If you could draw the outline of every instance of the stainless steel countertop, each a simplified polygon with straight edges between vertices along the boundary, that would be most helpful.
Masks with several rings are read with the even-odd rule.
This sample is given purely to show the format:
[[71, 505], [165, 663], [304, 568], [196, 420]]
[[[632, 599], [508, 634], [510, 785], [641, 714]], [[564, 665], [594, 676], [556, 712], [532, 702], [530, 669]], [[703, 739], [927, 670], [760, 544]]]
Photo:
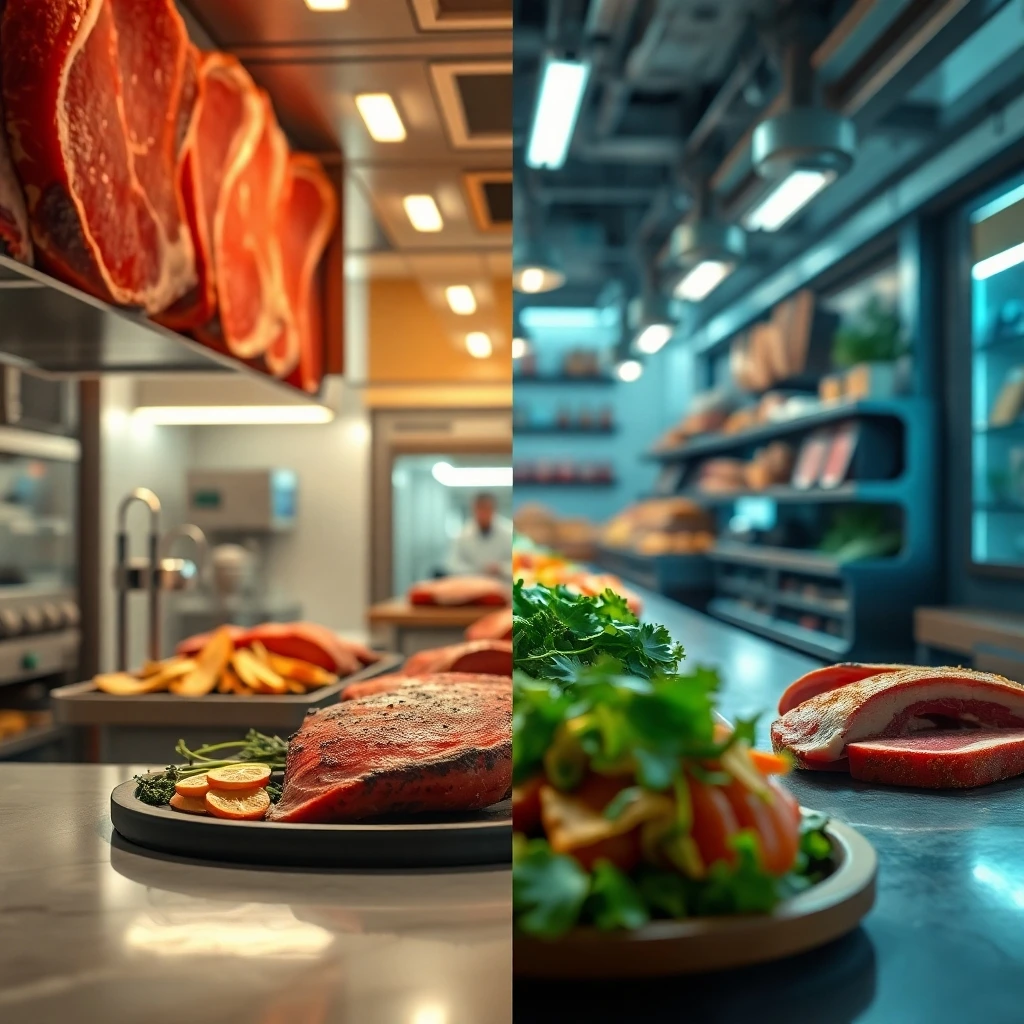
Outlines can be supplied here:
[[[717, 1024], [756, 1021], [760, 1024], [790, 1024], [805, 1017], [824, 1024], [1022, 1024], [1024, 1013], [1024, 777], [969, 791], [921, 791], [860, 784], [841, 774], [798, 771], [787, 781], [802, 803], [853, 825], [875, 846], [880, 860], [876, 906], [855, 933], [809, 954], [746, 970], [705, 976], [658, 979], [636, 983], [590, 982], [568, 989], [563, 985], [517, 982], [514, 996], [516, 1020], [528, 1024], [561, 1024], [565, 1021]], [[815, 663], [801, 655], [643, 591], [647, 620], [665, 623], [686, 647], [689, 661], [718, 667], [724, 679], [720, 707], [727, 716], [764, 711], [758, 732], [764, 744], [781, 690]], [[560, 1008], [573, 1006], [571, 1018]]]
[[509, 869], [432, 871], [414, 874], [390, 872], [331, 873], [241, 869], [177, 861], [132, 849], [111, 831], [109, 791], [140, 769], [129, 766], [2, 764], [0, 768], [0, 1020], [5, 1024], [505, 1024], [511, 1019], [511, 882]]

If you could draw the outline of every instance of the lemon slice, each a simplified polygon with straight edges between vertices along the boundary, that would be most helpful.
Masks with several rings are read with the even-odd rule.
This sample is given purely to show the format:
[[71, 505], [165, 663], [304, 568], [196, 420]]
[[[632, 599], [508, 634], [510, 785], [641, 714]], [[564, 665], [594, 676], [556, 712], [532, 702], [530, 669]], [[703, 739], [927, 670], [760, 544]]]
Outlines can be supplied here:
[[207, 773], [209, 788], [220, 790], [247, 790], [266, 785], [270, 778], [271, 770], [266, 764], [247, 764], [232, 765], [214, 769]]
[[265, 788], [224, 792], [211, 789], [205, 796], [205, 807], [211, 815], [221, 818], [237, 820], [262, 820], [272, 804]]
[[207, 814], [207, 808], [203, 796], [184, 796], [176, 792], [170, 801], [170, 806], [175, 810], [190, 814], [203, 815]]
[[201, 798], [207, 792], [210, 787], [205, 773], [187, 777], [176, 782], [175, 787], [175, 793], [185, 797], [190, 797]]

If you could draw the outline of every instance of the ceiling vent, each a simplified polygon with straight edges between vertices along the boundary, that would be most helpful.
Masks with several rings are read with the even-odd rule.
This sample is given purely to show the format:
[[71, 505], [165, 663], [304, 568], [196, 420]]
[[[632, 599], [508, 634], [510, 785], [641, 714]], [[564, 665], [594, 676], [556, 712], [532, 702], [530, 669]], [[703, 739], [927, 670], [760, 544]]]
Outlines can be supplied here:
[[431, 73], [451, 143], [458, 149], [504, 149], [512, 146], [512, 62], [476, 62], [476, 63], [431, 65]]
[[512, 28], [512, 0], [411, 0], [420, 29], [424, 31], [458, 31], [507, 30]]
[[511, 231], [513, 220], [513, 177], [511, 171], [494, 171], [492, 172], [469, 172], [463, 178], [471, 210], [478, 229], [484, 232], [500, 232], [507, 233]]

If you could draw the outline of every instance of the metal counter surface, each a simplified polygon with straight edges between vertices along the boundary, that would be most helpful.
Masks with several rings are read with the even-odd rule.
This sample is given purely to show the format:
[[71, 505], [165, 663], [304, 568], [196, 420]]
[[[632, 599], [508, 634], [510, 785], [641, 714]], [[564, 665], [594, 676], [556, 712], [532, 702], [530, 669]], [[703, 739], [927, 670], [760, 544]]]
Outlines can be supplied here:
[[330, 872], [238, 869], [151, 855], [130, 846], [111, 831], [109, 791], [140, 769], [125, 766], [0, 764], [0, 1020], [5, 1024], [447, 1024], [507, 1024], [511, 1016], [511, 882], [509, 869], [396, 872]]
[[[519, 980], [515, 987], [515, 1020], [528, 1024], [562, 1021], [711, 1024], [756, 1021], [760, 1024], [789, 1024], [805, 1018], [820, 1024], [1016, 1024], [1024, 1023], [1024, 780], [1018, 779], [971, 791], [928, 792], [863, 785], [841, 775], [799, 772], [789, 782], [804, 806], [814, 807], [856, 827], [875, 845], [880, 861], [877, 903], [860, 930], [822, 949], [778, 963], [698, 978], [679, 977], [634, 983], [585, 983], [572, 988]], [[759, 733], [764, 743], [779, 694], [796, 676], [817, 664], [798, 654], [643, 591], [647, 619], [666, 623], [686, 648], [689, 662], [717, 666], [724, 677], [720, 708], [729, 717], [765, 710]]]

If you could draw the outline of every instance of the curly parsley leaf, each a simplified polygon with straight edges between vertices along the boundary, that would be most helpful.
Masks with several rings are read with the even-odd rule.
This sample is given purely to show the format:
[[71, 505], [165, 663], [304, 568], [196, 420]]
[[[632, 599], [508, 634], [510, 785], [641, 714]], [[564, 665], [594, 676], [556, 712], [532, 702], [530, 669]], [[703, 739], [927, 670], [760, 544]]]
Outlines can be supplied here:
[[555, 938], [576, 926], [591, 887], [590, 875], [572, 857], [555, 854], [544, 840], [522, 841], [518, 836], [513, 848], [513, 910], [517, 927], [526, 933], [541, 938]]

